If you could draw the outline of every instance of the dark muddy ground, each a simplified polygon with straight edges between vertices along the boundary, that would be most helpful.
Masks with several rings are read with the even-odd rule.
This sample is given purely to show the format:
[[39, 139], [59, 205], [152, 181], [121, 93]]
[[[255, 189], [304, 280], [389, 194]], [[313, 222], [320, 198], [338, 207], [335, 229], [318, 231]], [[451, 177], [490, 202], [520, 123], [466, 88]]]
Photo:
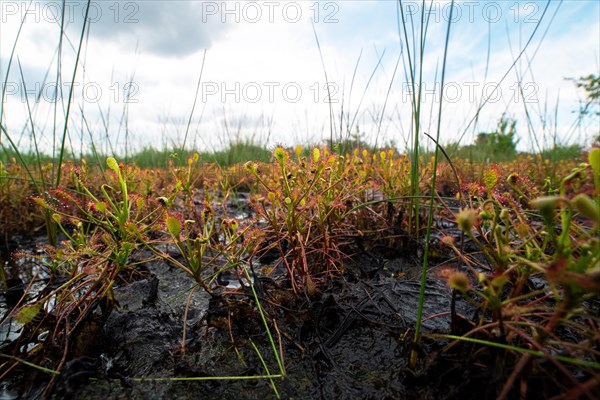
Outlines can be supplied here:
[[[505, 359], [500, 351], [477, 352], [470, 346], [464, 345], [443, 351], [447, 341], [425, 339], [419, 347], [420, 360], [415, 370], [410, 369], [408, 363], [419, 294], [418, 261], [413, 255], [395, 255], [390, 258], [374, 255], [363, 255], [348, 263], [343, 277], [325, 284], [310, 298], [303, 294], [294, 295], [284, 279], [260, 277], [255, 283], [271, 322], [271, 331], [279, 333], [287, 378], [274, 381], [282, 398], [295, 399], [483, 399], [496, 397], [515, 360]], [[276, 398], [268, 380], [212, 380], [208, 381], [134, 380], [140, 378], [204, 377], [263, 375], [265, 371], [251, 343], [258, 347], [272, 374], [278, 369], [252, 295], [242, 287], [237, 294], [226, 294], [233, 289], [222, 287], [213, 298], [198, 288], [191, 294], [186, 324], [185, 353], [182, 347], [185, 308], [192, 282], [183, 272], [162, 262], [154, 262], [142, 266], [134, 281], [115, 287], [117, 305], [109, 312], [97, 312], [72, 341], [67, 363], [50, 396], [54, 398], [117, 399], [162, 399], [166, 398], [219, 399], [256, 399]], [[451, 293], [444, 283], [433, 277], [427, 281], [424, 332], [451, 333]], [[0, 386], [0, 399], [38, 398], [49, 380], [48, 375], [21, 364]], [[557, 389], [553, 381], [531, 379], [531, 398], [544, 398]], [[458, 314], [475, 319], [473, 310], [460, 300], [456, 302]], [[469, 328], [469, 322], [459, 319], [454, 321], [454, 330]], [[8, 340], [3, 332], [3, 348]]]

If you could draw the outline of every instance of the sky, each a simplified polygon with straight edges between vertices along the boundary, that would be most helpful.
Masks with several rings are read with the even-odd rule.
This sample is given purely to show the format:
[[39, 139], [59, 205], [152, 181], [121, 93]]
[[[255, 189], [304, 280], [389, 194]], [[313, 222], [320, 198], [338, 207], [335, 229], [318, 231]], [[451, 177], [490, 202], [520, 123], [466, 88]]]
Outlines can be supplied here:
[[[88, 152], [93, 144], [100, 150], [119, 154], [149, 146], [160, 148], [187, 145], [200, 151], [220, 149], [237, 140], [250, 140], [266, 146], [316, 144], [353, 133], [370, 144], [392, 144], [402, 151], [412, 139], [414, 107], [411, 67], [422, 83], [420, 123], [423, 131], [436, 135], [439, 120], [441, 143], [472, 143], [478, 132], [492, 132], [503, 115], [516, 121], [521, 150], [545, 148], [554, 142], [587, 145], [598, 131], [598, 118], [579, 121], [577, 111], [586, 97], [570, 79], [600, 73], [600, 2], [584, 0], [522, 1], [440, 1], [419, 1], [365, 0], [321, 1], [166, 1], [92, 1], [88, 10], [85, 1], [0, 1], [0, 76], [4, 93], [1, 123], [14, 141], [26, 149], [35, 140], [47, 152], [56, 147], [64, 128], [69, 96], [72, 89], [67, 144], [74, 151]], [[447, 53], [443, 87], [441, 81], [446, 43]], [[89, 25], [81, 36], [86, 9]], [[423, 35], [425, 44], [421, 53], [419, 42]], [[65, 25], [61, 44], [61, 19]]]

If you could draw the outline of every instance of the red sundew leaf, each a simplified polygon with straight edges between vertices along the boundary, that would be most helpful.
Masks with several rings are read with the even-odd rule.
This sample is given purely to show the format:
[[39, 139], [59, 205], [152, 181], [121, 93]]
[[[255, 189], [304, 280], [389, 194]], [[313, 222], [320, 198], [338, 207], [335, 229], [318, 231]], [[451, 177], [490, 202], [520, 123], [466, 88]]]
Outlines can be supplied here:
[[470, 197], [476, 196], [480, 197], [483, 196], [486, 192], [486, 187], [481, 184], [482, 183], [476, 182], [468, 182], [461, 185], [461, 187], [462, 191], [468, 193]]

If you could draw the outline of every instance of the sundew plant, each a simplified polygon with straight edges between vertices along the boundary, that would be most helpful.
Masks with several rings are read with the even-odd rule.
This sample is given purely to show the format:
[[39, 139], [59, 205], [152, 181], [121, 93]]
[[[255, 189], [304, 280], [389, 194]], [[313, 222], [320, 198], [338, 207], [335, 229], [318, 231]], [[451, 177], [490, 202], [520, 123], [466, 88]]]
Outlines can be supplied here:
[[599, 389], [600, 199], [599, 5], [592, 1], [495, 2], [415, 1], [216, 2], [210, 1], [97, 2], [89, 1], [1, 2], [0, 105], [0, 297], [0, 377], [8, 394], [23, 398], [183, 395], [227, 397], [242, 390], [254, 397], [398, 397], [597, 398]]

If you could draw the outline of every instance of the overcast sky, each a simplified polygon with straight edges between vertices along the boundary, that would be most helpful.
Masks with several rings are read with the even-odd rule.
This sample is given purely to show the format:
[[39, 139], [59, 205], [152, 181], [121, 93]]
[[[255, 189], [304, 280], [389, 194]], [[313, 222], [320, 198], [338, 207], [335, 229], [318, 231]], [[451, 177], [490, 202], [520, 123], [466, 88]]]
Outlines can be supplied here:
[[[181, 145], [188, 130], [187, 144], [200, 150], [220, 148], [233, 140], [251, 138], [266, 145], [319, 143], [329, 138], [331, 131], [359, 130], [367, 142], [395, 143], [401, 150], [411, 134], [411, 102], [407, 50], [415, 57], [413, 38], [420, 36], [421, 1], [366, 1], [113, 1], [92, 1], [88, 16], [90, 23], [83, 42], [70, 111], [69, 138], [74, 150], [89, 150], [90, 140], [103, 149], [123, 152], [126, 140], [131, 148]], [[599, 123], [589, 118], [578, 128], [575, 114], [584, 95], [567, 78], [600, 73], [600, 3], [594, 0], [557, 1], [458, 1], [453, 9], [441, 126], [443, 142], [471, 142], [477, 132], [493, 130], [502, 114], [517, 119], [521, 149], [535, 142], [549, 145], [556, 134], [562, 143], [588, 143]], [[25, 146], [32, 135], [27, 106], [32, 110], [36, 135], [45, 148], [52, 148], [54, 125], [62, 132], [63, 120], [85, 13], [85, 1], [67, 1], [64, 16], [66, 27], [60, 56], [58, 52], [62, 1], [4, 1], [0, 2], [0, 76], [6, 81], [2, 125]], [[451, 2], [447, 1], [426, 2], [432, 4], [422, 64], [424, 88], [422, 123], [426, 132], [434, 133], [437, 126], [442, 62]], [[59, 57], [62, 95], [56, 124], [53, 105]], [[401, 11], [407, 24], [408, 47], [405, 40]], [[200, 83], [195, 109], [188, 127], [199, 79]], [[14, 58], [7, 78], [7, 65], [14, 47]], [[478, 114], [482, 98], [490, 98]]]

